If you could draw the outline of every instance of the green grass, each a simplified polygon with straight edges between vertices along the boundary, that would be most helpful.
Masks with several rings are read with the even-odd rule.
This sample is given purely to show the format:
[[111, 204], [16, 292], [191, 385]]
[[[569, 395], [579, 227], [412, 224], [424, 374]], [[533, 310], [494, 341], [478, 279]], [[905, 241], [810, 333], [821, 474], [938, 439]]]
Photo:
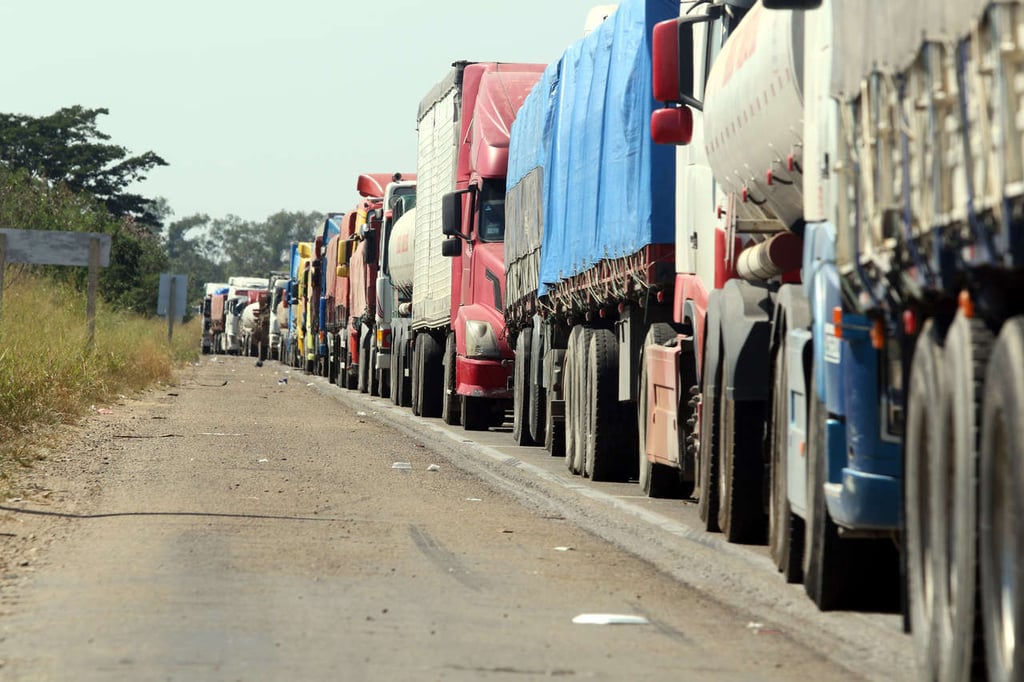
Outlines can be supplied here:
[[0, 315], [0, 492], [9, 492], [15, 485], [17, 471], [39, 458], [43, 445], [55, 436], [63, 425], [76, 423], [92, 407], [100, 407], [122, 395], [135, 393], [155, 384], [175, 382], [174, 368], [198, 357], [199, 318], [174, 330], [173, 343], [168, 346], [166, 321], [111, 310], [100, 301], [97, 307], [94, 347], [87, 349], [86, 296], [73, 288], [13, 267], [8, 271]]

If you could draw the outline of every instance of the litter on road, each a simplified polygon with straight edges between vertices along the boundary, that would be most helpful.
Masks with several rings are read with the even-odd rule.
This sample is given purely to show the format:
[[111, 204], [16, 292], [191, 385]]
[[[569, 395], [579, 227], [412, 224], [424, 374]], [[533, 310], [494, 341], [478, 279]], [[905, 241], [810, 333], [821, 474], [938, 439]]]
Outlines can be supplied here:
[[577, 624], [612, 625], [619, 624], [636, 625], [649, 624], [649, 620], [642, 616], [615, 614], [585, 613], [574, 617], [572, 623]]
[[435, 464], [431, 464], [427, 467], [427, 471], [436, 472], [436, 471], [440, 471], [441, 467], [439, 465]]
[[407, 470], [412, 470], [412, 465], [408, 462], [394, 462], [391, 467], [392, 469]]

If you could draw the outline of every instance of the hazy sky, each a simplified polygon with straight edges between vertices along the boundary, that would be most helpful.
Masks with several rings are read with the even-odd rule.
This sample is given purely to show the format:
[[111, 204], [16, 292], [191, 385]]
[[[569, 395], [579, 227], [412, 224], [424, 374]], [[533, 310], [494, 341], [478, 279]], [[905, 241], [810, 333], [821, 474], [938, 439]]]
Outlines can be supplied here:
[[165, 196], [178, 219], [196, 213], [259, 220], [279, 210], [300, 211], [346, 210], [356, 202], [355, 181], [359, 172], [415, 171], [415, 119], [418, 102], [455, 60], [550, 62], [582, 34], [585, 17], [595, 0], [528, 0], [469, 2], [450, 0], [179, 0], [155, 2], [132, 0], [0, 0], [0, 111], [40, 116], [72, 104], [111, 110], [99, 119], [99, 128], [136, 155], [152, 149], [171, 165], [156, 169], [135, 190], [148, 197]]

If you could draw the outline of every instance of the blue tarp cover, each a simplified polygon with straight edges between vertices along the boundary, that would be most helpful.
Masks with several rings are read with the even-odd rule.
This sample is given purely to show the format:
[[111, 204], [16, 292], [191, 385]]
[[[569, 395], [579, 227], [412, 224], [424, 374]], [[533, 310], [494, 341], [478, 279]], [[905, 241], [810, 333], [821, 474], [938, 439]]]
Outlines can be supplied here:
[[[675, 148], [652, 143], [649, 117], [658, 104], [652, 99], [650, 37], [654, 23], [679, 16], [679, 0], [627, 0], [591, 34], [570, 46], [556, 63], [550, 65], [524, 103], [512, 127], [507, 184], [510, 194], [506, 263], [511, 267], [537, 261], [527, 256], [540, 244], [539, 277], [520, 276], [520, 281], [536, 281], [538, 296], [560, 281], [589, 269], [600, 261], [632, 255], [649, 244], [671, 244], [674, 239]], [[536, 220], [515, 218], [537, 210], [530, 202], [542, 204]], [[532, 173], [519, 192], [512, 190]], [[542, 196], [527, 197], [539, 190]]]

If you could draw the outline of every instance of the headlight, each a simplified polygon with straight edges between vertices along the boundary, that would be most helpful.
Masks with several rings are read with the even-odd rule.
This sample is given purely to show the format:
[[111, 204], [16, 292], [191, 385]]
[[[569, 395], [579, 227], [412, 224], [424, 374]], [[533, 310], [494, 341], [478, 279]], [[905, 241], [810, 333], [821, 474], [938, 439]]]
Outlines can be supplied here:
[[466, 356], [472, 358], [499, 358], [500, 354], [497, 338], [490, 324], [484, 321], [472, 320], [466, 320]]

